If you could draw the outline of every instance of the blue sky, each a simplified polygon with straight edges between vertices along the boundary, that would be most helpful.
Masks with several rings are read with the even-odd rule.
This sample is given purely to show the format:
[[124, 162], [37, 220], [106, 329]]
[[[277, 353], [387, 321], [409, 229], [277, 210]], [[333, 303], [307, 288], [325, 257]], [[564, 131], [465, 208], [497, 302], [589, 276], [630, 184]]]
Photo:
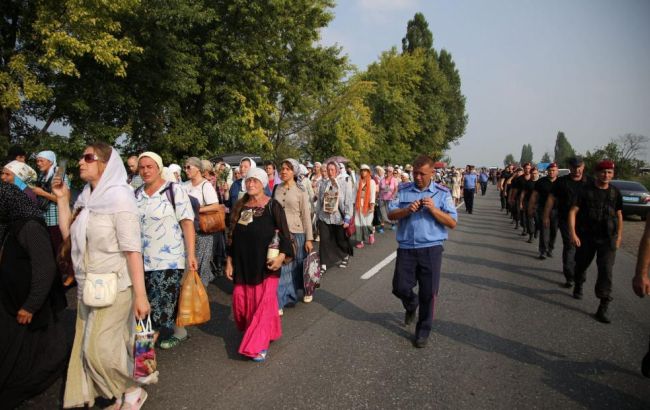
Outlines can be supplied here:
[[[489, 0], [338, 0], [334, 19], [322, 33], [322, 44], [338, 43], [356, 66], [363, 70], [383, 52], [393, 46], [400, 48], [408, 20], [418, 11], [424, 13], [434, 37], [434, 48], [450, 50], [460, 72], [469, 120], [466, 132], [458, 144], [448, 151], [454, 164], [501, 165], [506, 154], [511, 153], [518, 159], [524, 142], [532, 144], [536, 162], [546, 150], [552, 155], [557, 131], [564, 131], [571, 144], [580, 153], [596, 148], [625, 133], [632, 133], [650, 136], [650, 1], [646, 0]], [[642, 157], [650, 161], [647, 151]]]

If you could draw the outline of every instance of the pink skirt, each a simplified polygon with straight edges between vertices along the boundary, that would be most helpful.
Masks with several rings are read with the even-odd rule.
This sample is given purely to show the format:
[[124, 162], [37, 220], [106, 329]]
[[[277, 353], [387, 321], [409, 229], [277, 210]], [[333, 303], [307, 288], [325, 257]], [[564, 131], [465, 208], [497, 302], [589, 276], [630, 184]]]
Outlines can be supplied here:
[[268, 276], [260, 285], [234, 285], [232, 306], [235, 323], [240, 331], [244, 332], [243, 338], [239, 348], [239, 354], [254, 358], [263, 350], [267, 350], [271, 341], [279, 339], [282, 335], [281, 320], [278, 312], [277, 289], [279, 280], [279, 276]]

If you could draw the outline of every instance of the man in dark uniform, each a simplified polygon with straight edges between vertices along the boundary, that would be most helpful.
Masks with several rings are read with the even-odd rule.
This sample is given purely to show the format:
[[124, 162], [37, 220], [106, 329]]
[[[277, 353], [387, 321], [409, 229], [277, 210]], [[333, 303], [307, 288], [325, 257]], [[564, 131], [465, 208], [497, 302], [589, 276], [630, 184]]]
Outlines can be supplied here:
[[513, 166], [514, 165], [510, 164], [500, 173], [497, 188], [500, 194], [501, 210], [505, 210], [508, 211], [507, 204], [507, 194], [506, 183], [508, 179], [512, 176]]
[[569, 165], [570, 173], [557, 179], [548, 197], [544, 210], [544, 227], [551, 227], [551, 212], [556, 206], [558, 217], [558, 224], [563, 243], [562, 261], [565, 280], [563, 287], [568, 288], [572, 288], [575, 274], [575, 246], [571, 242], [568, 224], [568, 216], [570, 208], [582, 187], [585, 186], [590, 179], [584, 173], [584, 161], [579, 157], [574, 157], [569, 159]]
[[526, 215], [522, 208], [522, 196], [526, 188], [530, 186], [529, 182], [531, 181], [531, 164], [526, 162], [523, 166], [523, 174], [513, 179], [509, 195], [509, 202], [512, 208], [515, 222], [515, 229], [518, 229], [519, 225], [523, 226], [523, 231], [522, 235], [526, 235]]
[[[396, 199], [389, 204], [389, 219], [399, 221], [397, 233], [398, 248], [393, 283], [393, 294], [400, 298], [406, 311], [405, 316], [405, 325], [412, 324], [419, 306], [419, 312], [414, 341], [415, 347], [422, 348], [426, 346], [433, 322], [434, 306], [439, 287], [443, 245], [448, 236], [447, 229], [456, 227], [457, 213], [452, 196], [447, 188], [433, 182], [434, 162], [429, 156], [421, 155], [413, 162], [413, 174], [414, 182], [400, 185]], [[412, 290], [417, 284], [418, 295]]]
[[547, 175], [536, 182], [534, 189], [529, 205], [528, 213], [531, 217], [535, 216], [536, 220], [536, 224], [539, 228], [539, 259], [543, 260], [547, 257], [552, 257], [558, 226], [557, 206], [554, 206], [550, 213], [550, 223], [548, 227], [544, 227], [543, 223], [544, 209], [546, 202], [556, 180], [557, 180], [558, 168], [556, 163], [550, 163], [547, 168]]
[[570, 209], [568, 221], [571, 241], [577, 248], [575, 259], [576, 263], [575, 272], [575, 284], [573, 294], [576, 299], [582, 299], [582, 289], [586, 276], [586, 271], [595, 256], [598, 270], [597, 280], [595, 286], [596, 297], [601, 300], [595, 318], [602, 323], [611, 323], [607, 313], [608, 306], [611, 301], [612, 273], [616, 252], [620, 246], [622, 238], [623, 217], [622, 212], [622, 197], [618, 189], [609, 183], [614, 175], [614, 162], [607, 160], [602, 160], [595, 167], [596, 178], [585, 185], [581, 190]]

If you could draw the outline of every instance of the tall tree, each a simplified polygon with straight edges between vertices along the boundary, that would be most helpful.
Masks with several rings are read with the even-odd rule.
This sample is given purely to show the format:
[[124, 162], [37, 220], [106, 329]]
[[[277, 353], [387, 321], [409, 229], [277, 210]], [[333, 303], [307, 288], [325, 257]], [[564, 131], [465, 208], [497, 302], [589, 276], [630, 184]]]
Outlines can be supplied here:
[[551, 160], [550, 156], [548, 152], [545, 152], [542, 157], [540, 161], [540, 162], [545, 163], [550, 163], [551, 161]]
[[514, 164], [515, 162], [514, 156], [511, 154], [507, 154], [503, 162], [504, 166], [507, 166], [511, 164]]
[[414, 18], [407, 23], [407, 30], [406, 35], [402, 40], [402, 51], [411, 53], [412, 52], [419, 48], [426, 50], [432, 49], [433, 45], [433, 36], [428, 27], [428, 23], [422, 13], [418, 12], [414, 16]]
[[[130, 13], [139, 4], [139, 0], [117, 0], [109, 2], [82, 2], [74, 0], [42, 1], [5, 0], [2, 7], [0, 61], [0, 148], [7, 145], [12, 137], [29, 132], [32, 143], [42, 137], [55, 120], [65, 120], [65, 113], [53, 103], [53, 97], [56, 93], [56, 83], [60, 78], [73, 77], [79, 79], [82, 75], [78, 63], [85, 59], [99, 66], [112, 79], [125, 76], [127, 67], [126, 58], [142, 51], [131, 39], [124, 35], [120, 17]], [[45, 125], [38, 130], [29, 119], [42, 120]]]
[[523, 144], [520, 159], [520, 164], [531, 163], [532, 163], [533, 157], [532, 145], [528, 144]]
[[568, 166], [567, 160], [571, 157], [575, 156], [575, 152], [565, 135], [563, 131], [559, 131], [557, 135], [556, 140], [554, 151], [554, 162], [558, 163], [558, 166], [565, 168]]

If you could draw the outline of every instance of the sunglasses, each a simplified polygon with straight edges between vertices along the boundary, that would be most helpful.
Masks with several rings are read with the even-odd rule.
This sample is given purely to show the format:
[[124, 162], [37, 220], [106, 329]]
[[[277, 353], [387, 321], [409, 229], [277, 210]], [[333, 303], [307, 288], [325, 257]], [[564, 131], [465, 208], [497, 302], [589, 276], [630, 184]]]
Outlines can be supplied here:
[[191, 166], [189, 165], [187, 165], [183, 167], [185, 168], [183, 169], [187, 170], [191, 169]]
[[80, 160], [82, 160], [86, 163], [92, 163], [98, 160], [99, 158], [96, 154], [92, 153], [86, 153], [81, 156]]

